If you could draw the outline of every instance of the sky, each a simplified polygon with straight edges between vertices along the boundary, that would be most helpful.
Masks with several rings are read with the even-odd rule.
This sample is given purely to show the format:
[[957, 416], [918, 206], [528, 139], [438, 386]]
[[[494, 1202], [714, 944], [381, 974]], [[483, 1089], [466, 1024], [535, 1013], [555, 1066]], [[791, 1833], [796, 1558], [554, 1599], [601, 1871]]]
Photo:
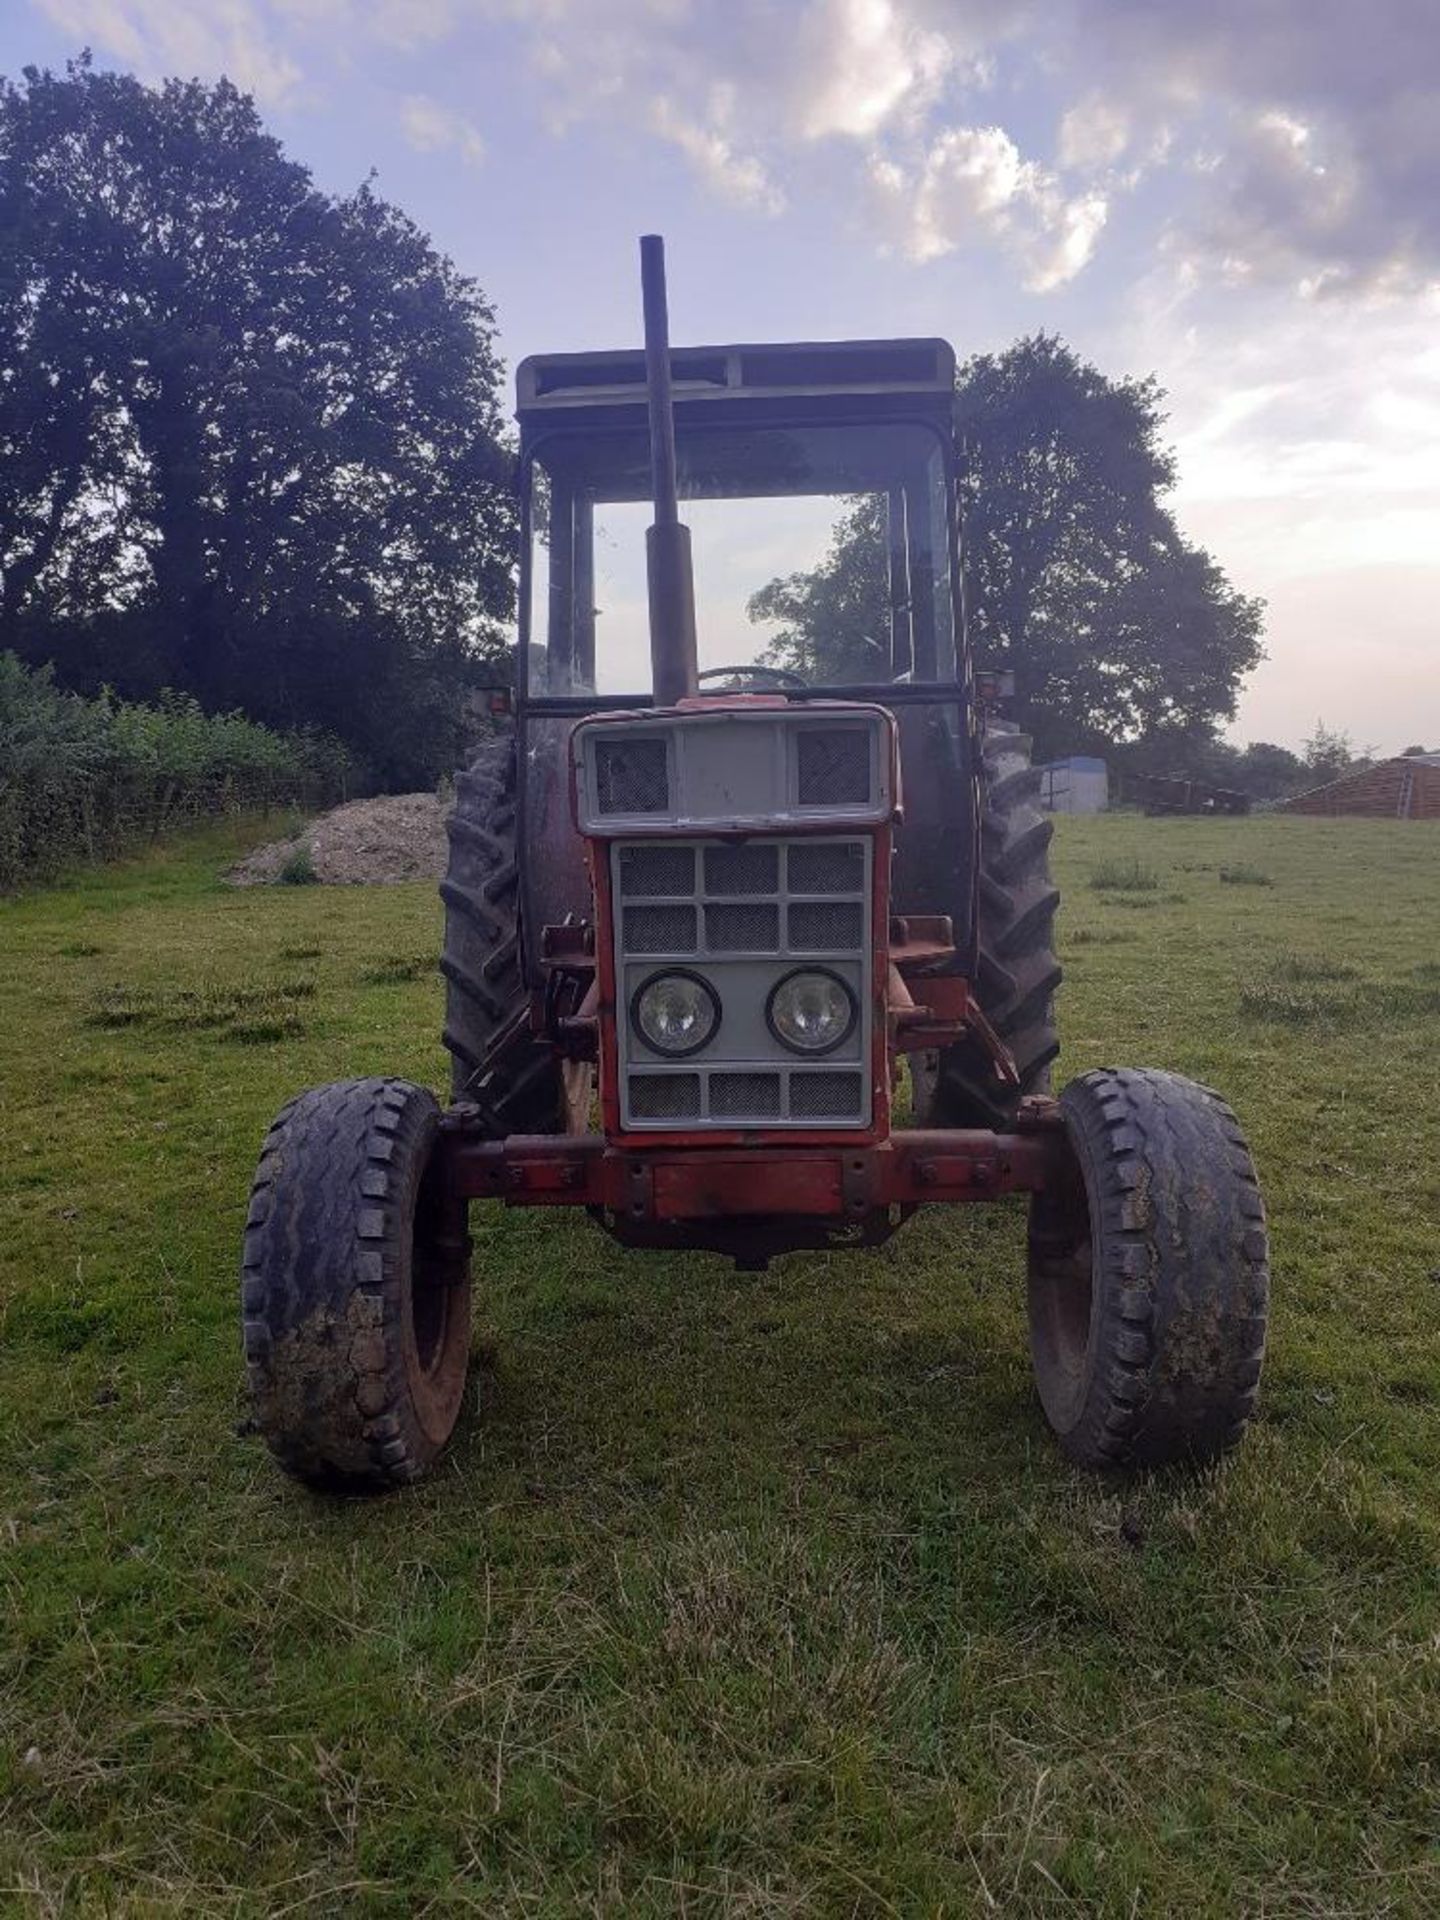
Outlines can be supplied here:
[[506, 356], [638, 342], [637, 234], [666, 234], [675, 342], [941, 334], [964, 356], [1039, 329], [1058, 333], [1110, 375], [1156, 374], [1167, 393], [1167, 433], [1179, 452], [1176, 517], [1244, 590], [1267, 600], [1266, 662], [1247, 680], [1231, 737], [1297, 746], [1319, 721], [1380, 752], [1440, 743], [1440, 0], [683, 0], [0, 0], [0, 71], [62, 63], [80, 49], [146, 77], [226, 74], [254, 94], [271, 127], [327, 191], [344, 192], [371, 174], [488, 293]]

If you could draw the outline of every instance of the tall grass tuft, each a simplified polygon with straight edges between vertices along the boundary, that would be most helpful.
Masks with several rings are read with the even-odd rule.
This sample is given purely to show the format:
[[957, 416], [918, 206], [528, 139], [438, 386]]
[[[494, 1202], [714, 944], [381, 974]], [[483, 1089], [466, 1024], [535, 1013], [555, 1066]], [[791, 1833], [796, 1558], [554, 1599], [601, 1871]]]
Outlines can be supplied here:
[[1091, 874], [1090, 884], [1094, 889], [1126, 893], [1151, 892], [1158, 890], [1159, 876], [1155, 869], [1134, 858], [1127, 860], [1107, 860], [1097, 865]]

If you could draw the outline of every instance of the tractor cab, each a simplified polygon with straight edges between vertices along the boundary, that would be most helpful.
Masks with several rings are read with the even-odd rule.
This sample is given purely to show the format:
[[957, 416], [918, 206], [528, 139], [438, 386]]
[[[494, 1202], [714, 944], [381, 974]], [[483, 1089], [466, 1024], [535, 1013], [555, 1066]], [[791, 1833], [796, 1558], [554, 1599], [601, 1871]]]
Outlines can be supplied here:
[[[942, 339], [683, 347], [670, 350], [675, 511], [689, 554], [681, 603], [652, 607], [645, 556], [655, 471], [647, 356], [636, 351], [532, 356], [517, 369], [522, 531], [517, 714], [527, 827], [548, 853], [523, 873], [525, 926], [537, 929], [588, 913], [589, 880], [570, 805], [567, 742], [579, 717], [645, 710], [674, 699], [767, 695], [794, 708], [843, 700], [882, 704], [893, 717], [904, 774], [904, 826], [895, 839], [895, 900], [917, 912], [944, 909], [967, 954], [973, 933], [978, 737], [964, 630], [953, 430], [955, 354]], [[846, 550], [831, 606], [800, 630], [785, 625], [785, 589], [802, 592], [838, 537]], [[693, 668], [682, 658], [693, 630]]]
[[[962, 645], [953, 460], [954, 354], [943, 340], [916, 340], [675, 349], [671, 354], [676, 494], [693, 549], [699, 676], [712, 687], [753, 679], [807, 693], [954, 686]], [[523, 696], [592, 698], [643, 706], [654, 697], [642, 535], [653, 497], [646, 361], [636, 352], [531, 357], [517, 371], [526, 567], [522, 580]], [[837, 524], [850, 526], [864, 552], [863, 605], [848, 607], [842, 630], [808, 645], [778, 646], [750, 606], [769, 581], [819, 563]]]

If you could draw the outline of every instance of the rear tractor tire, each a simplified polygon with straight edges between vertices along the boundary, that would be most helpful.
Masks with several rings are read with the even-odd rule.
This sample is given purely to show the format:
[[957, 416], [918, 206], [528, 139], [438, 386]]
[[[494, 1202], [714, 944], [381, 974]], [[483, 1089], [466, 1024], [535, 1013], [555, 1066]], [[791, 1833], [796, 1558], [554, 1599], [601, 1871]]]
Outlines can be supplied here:
[[566, 1130], [566, 1092], [561, 1066], [548, 1047], [514, 1028], [528, 1004], [520, 957], [519, 894], [516, 836], [516, 753], [513, 735], [488, 741], [468, 770], [457, 776], [455, 806], [447, 822], [450, 860], [440, 891], [446, 910], [441, 966], [447, 985], [443, 1040], [452, 1057], [452, 1097], [478, 1108], [482, 1129], [494, 1138], [511, 1132], [552, 1133]]
[[242, 1297], [244, 1344], [256, 1425], [287, 1472], [317, 1489], [372, 1493], [408, 1483], [421, 1476], [449, 1440], [463, 1401], [470, 1342], [469, 1261], [463, 1213], [441, 1202], [435, 1152], [441, 1114], [431, 1093], [400, 1079], [368, 1079], [317, 1086], [282, 1109], [266, 1139], [251, 1192], [244, 1246]]
[[1066, 1454], [1092, 1468], [1212, 1461], [1238, 1441], [1254, 1410], [1265, 1345], [1269, 1284], [1265, 1213], [1251, 1155], [1234, 1113], [1216, 1093], [1175, 1074], [1146, 1070], [1100, 1069], [1069, 1083], [1059, 1101], [1068, 1149], [1062, 1179], [1031, 1199], [1028, 1289], [1032, 1361], [1042, 1407]]
[[1039, 807], [1040, 776], [1030, 762], [1030, 740], [1012, 723], [990, 719], [984, 735], [981, 786], [981, 867], [978, 883], [979, 949], [976, 990], [983, 1012], [1016, 1061], [1019, 1085], [1006, 1086], [997, 1079], [991, 1053], [976, 1039], [967, 1037], [937, 1055], [915, 1056], [912, 1072], [924, 1125], [1009, 1130], [1024, 1096], [1049, 1092], [1051, 1064], [1060, 1050], [1053, 1001], [1062, 974], [1054, 952], [1054, 918], [1060, 895], [1051, 881], [1048, 852], [1054, 825]]

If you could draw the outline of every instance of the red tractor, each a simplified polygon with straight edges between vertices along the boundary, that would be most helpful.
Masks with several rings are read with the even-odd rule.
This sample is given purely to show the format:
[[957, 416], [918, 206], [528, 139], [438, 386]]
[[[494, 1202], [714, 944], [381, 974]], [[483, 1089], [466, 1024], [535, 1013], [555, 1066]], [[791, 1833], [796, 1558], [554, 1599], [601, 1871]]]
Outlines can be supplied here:
[[[749, 1266], [798, 1249], [878, 1245], [920, 1207], [1029, 1195], [1029, 1330], [1040, 1403], [1065, 1452], [1090, 1467], [1209, 1459], [1236, 1441], [1252, 1412], [1262, 1361], [1269, 1287], [1264, 1209], [1244, 1134], [1220, 1095], [1167, 1071], [1105, 1067], [1052, 1094], [1055, 892], [1026, 739], [1000, 719], [967, 647], [960, 554], [952, 349], [935, 339], [670, 349], [661, 245], [642, 241], [646, 350], [535, 357], [518, 369], [522, 543], [514, 720], [456, 783], [444, 956], [453, 1104], [403, 1080], [371, 1079], [315, 1087], [284, 1107], [267, 1137], [251, 1195], [242, 1272], [245, 1349], [258, 1424], [283, 1467], [316, 1486], [380, 1490], [420, 1476], [451, 1437], [464, 1396], [470, 1341], [469, 1203], [581, 1208], [625, 1247], [711, 1248]], [[755, 560], [773, 573], [774, 541], [836, 506], [870, 513], [874, 628], [795, 658], [700, 668], [686, 500], [694, 524], [731, 530], [705, 549], [707, 591]], [[653, 499], [643, 584], [629, 515]], [[725, 661], [725, 594], [706, 621]]]

